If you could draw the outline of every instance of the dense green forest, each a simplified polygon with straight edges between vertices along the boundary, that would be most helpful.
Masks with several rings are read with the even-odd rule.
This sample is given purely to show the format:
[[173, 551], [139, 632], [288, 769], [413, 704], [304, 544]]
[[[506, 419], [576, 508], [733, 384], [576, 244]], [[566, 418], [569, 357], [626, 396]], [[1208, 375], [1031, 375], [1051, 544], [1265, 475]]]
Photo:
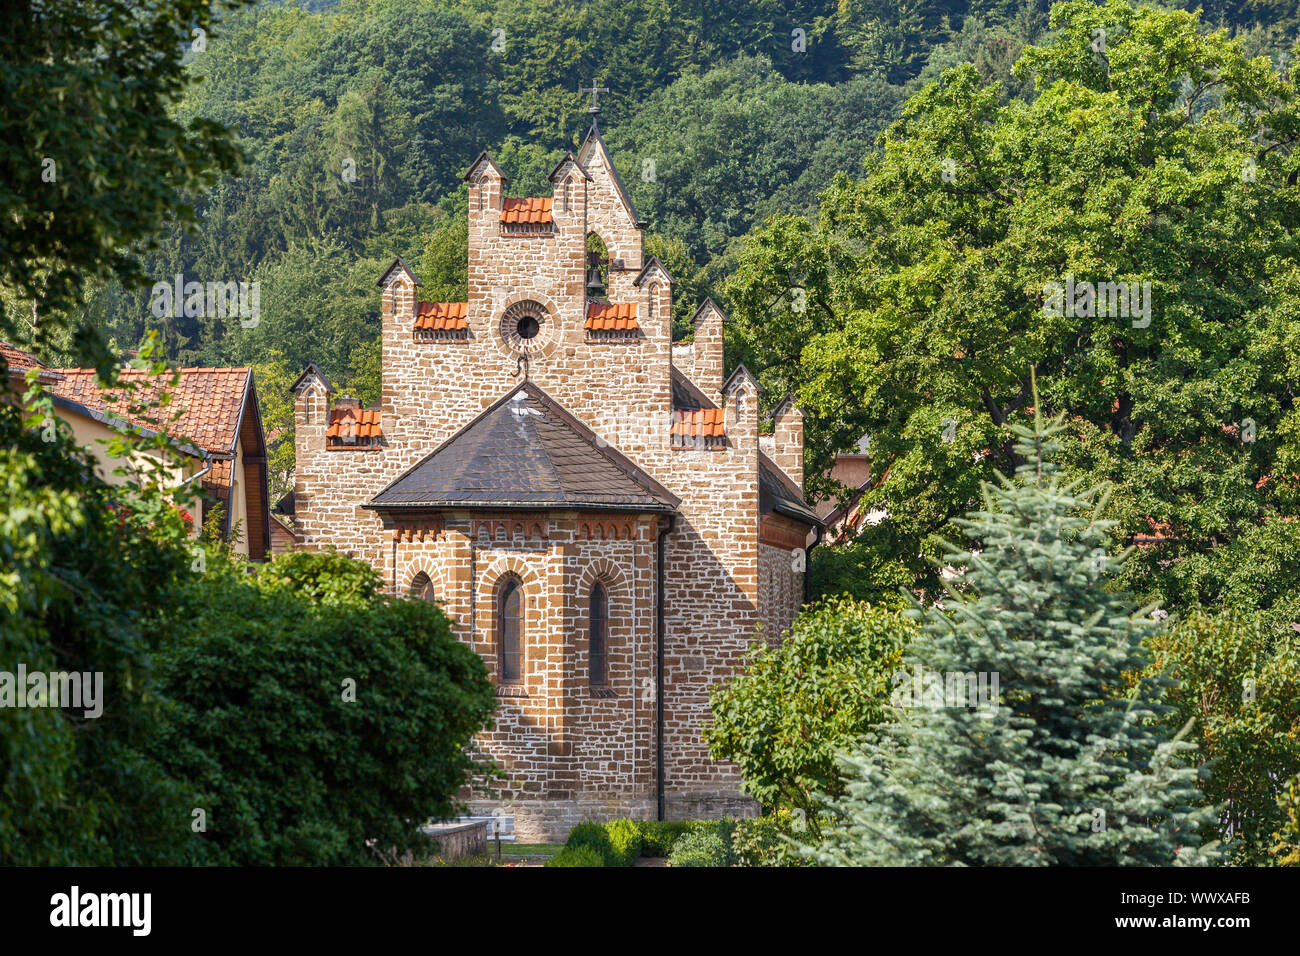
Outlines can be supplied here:
[[[191, 78], [177, 120], [209, 119], [234, 129], [245, 158], [240, 170], [192, 194], [198, 228], [161, 222], [156, 248], [140, 251], [144, 275], [152, 281], [259, 282], [260, 310], [256, 325], [236, 317], [153, 315], [150, 288], [87, 281], [78, 317], [95, 324], [117, 350], [137, 348], [151, 330], [160, 332], [166, 356], [180, 365], [255, 365], [272, 425], [286, 422], [287, 405], [275, 390], [313, 360], [368, 403], [378, 397], [378, 302], [372, 282], [396, 253], [416, 265], [430, 300], [463, 297], [465, 250], [463, 169], [487, 147], [522, 196], [548, 193], [545, 174], [587, 131], [589, 100], [578, 89], [594, 80], [613, 91], [601, 99], [601, 129], [649, 226], [647, 243], [675, 275], [678, 332], [706, 292], [732, 309], [729, 284], [747, 235], [777, 215], [815, 213], [819, 195], [840, 171], [855, 177], [908, 96], [955, 64], [972, 61], [985, 81], [1002, 80], [1001, 97], [1034, 96], [1032, 84], [1009, 73], [1024, 46], [1048, 32], [1045, 0], [756, 0], [595, 0], [579, 3], [557, 0], [318, 0], [237, 6], [182, 50]], [[1296, 34], [1297, 4], [1225, 2], [1207, 7], [1204, 20], [1244, 36], [1247, 51], [1281, 56]], [[19, 318], [16, 338], [57, 363], [78, 361], [71, 339], [41, 337], [43, 304], [6, 291], [4, 307]]]

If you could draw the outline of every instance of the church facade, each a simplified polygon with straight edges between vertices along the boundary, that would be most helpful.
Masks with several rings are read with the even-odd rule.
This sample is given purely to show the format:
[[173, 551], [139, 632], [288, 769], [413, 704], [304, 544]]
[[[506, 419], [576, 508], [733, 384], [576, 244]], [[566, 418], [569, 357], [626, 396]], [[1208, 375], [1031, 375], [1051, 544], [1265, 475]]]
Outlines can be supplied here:
[[[498, 716], [478, 744], [505, 772], [491, 800], [468, 795], [475, 814], [506, 807], [520, 840], [560, 840], [579, 821], [748, 815], [758, 808], [740, 793], [736, 768], [712, 760], [702, 739], [711, 688], [734, 673], [757, 633], [775, 641], [803, 603], [804, 550], [818, 519], [804, 501], [802, 415], [788, 398], [777, 407], [771, 434], [760, 434], [759, 385], [743, 365], [724, 378], [723, 313], [709, 300], [696, 311], [691, 343], [672, 344], [672, 276], [643, 250], [644, 230], [594, 123], [577, 155], [567, 154], [551, 174], [552, 197], [507, 198], [507, 179], [485, 152], [469, 168], [468, 300], [458, 304], [421, 302], [417, 277], [399, 257], [381, 278], [383, 398], [371, 409], [336, 394], [325, 372], [310, 365], [295, 385], [296, 446], [295, 523], [305, 547], [334, 546], [372, 564], [395, 594], [415, 594], [444, 608], [458, 637], [482, 655], [497, 687]], [[588, 255], [590, 234], [600, 236], [606, 255]]]

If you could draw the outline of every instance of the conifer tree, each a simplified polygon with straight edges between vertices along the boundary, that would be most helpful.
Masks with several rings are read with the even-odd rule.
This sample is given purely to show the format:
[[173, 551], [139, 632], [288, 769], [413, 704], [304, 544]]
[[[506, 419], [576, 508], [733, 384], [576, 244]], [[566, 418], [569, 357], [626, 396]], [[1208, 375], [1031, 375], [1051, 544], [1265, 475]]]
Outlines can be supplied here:
[[843, 760], [848, 794], [827, 802], [831, 812], [821, 843], [804, 851], [823, 865], [1170, 865], [1208, 862], [1218, 851], [1196, 835], [1214, 810], [1197, 806], [1196, 770], [1173, 756], [1194, 745], [1164, 736], [1156, 721], [1167, 680], [1137, 678], [1146, 661], [1140, 642], [1154, 624], [1150, 608], [1139, 609], [1125, 596], [1104, 589], [1104, 578], [1121, 560], [1106, 553], [1108, 523], [1098, 519], [1107, 495], [1060, 482], [1053, 461], [1062, 420], [1045, 422], [1036, 411], [1033, 429], [1013, 424], [1021, 464], [1014, 478], [984, 485], [984, 507], [960, 523], [973, 542], [970, 551], [947, 544], [948, 561], [959, 573], [948, 585], [947, 607], [912, 608], [924, 628], [908, 657], [909, 673], [894, 675], [895, 718]]

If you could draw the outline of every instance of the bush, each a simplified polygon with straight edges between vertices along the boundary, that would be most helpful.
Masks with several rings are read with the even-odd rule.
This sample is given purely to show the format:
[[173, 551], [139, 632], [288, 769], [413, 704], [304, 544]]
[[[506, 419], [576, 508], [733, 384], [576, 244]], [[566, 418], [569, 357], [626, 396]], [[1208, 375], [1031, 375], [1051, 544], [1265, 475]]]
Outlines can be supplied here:
[[177, 778], [191, 781], [200, 794], [193, 806], [206, 810], [206, 830], [201, 840], [212, 863], [245, 865], [343, 865], [369, 862], [368, 842], [396, 853], [427, 848], [417, 824], [455, 815], [455, 795], [472, 769], [465, 748], [493, 711], [494, 697], [482, 659], [454, 638], [444, 614], [427, 602], [378, 596], [366, 584], [370, 569], [340, 555], [304, 553], [276, 557], [267, 569], [249, 576], [240, 563], [212, 562], [206, 576], [189, 590], [183, 612], [190, 625], [157, 660], [171, 702], [167, 732], [158, 738], [154, 756]]
[[712, 692], [713, 721], [704, 732], [714, 758], [737, 763], [744, 779], [743, 789], [767, 807], [789, 806], [798, 809], [815, 830], [818, 810], [817, 793], [840, 797], [845, 791], [837, 757], [889, 714], [890, 677], [898, 670], [905, 646], [916, 631], [915, 624], [901, 614], [843, 598], [829, 600], [807, 610], [796, 619], [788, 636], [778, 645], [754, 644], [742, 673]]
[[642, 842], [641, 855], [648, 857], [669, 857], [677, 840], [697, 827], [698, 821], [639, 821], [638, 825]]
[[602, 867], [606, 865], [605, 860], [601, 853], [592, 846], [567, 846], [548, 860], [544, 865], [548, 867]]
[[702, 828], [687, 833], [679, 838], [674, 845], [669, 860], [672, 867], [724, 867], [730, 865], [730, 853], [724, 838], [716, 828]]
[[614, 848], [605, 824], [593, 822], [584, 822], [576, 825], [571, 829], [566, 843], [566, 849], [588, 848], [599, 854], [605, 866], [620, 866], [619, 857]]
[[21, 662], [29, 672], [91, 672], [101, 676], [100, 716], [86, 717], [86, 708], [0, 707], [0, 864], [13, 866], [164, 865], [186, 863], [194, 842], [189, 826], [189, 809], [195, 805], [183, 778], [169, 775], [150, 752], [162, 731], [166, 711], [154, 658], [175, 631], [191, 625], [174, 611], [178, 589], [191, 572], [184, 518], [173, 502], [157, 492], [112, 488], [98, 479], [83, 454], [74, 449], [65, 429], [24, 428], [18, 410], [0, 401], [0, 669], [13, 672]]
[[643, 842], [639, 826], [635, 821], [624, 819], [611, 822], [605, 826], [614, 861], [609, 865], [626, 867], [631, 866], [641, 854]]
[[1284, 810], [1278, 803], [1279, 792], [1300, 770], [1300, 641], [1290, 627], [1271, 625], [1265, 615], [1253, 611], [1210, 614], [1196, 610], [1147, 639], [1155, 658], [1147, 672], [1151, 678], [1161, 674], [1175, 680], [1166, 700], [1174, 706], [1165, 719], [1170, 734], [1192, 719], [1191, 739], [1200, 746], [1184, 759], [1207, 768], [1197, 781], [1209, 805], [1223, 808], [1204, 838], [1227, 840], [1225, 848], [1233, 865], [1267, 865], [1277, 857], [1270, 852], [1276, 831], [1286, 822]]
[[776, 814], [758, 818], [737, 820], [731, 835], [731, 842], [735, 865], [750, 867], [802, 866], [805, 862], [789, 839], [797, 834], [803, 827], [802, 817], [798, 817], [788, 809]]

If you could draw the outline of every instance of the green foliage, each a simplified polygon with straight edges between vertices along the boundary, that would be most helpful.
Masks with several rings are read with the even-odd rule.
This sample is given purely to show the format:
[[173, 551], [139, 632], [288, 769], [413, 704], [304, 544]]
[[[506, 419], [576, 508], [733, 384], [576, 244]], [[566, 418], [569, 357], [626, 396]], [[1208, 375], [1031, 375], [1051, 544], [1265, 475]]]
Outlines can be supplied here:
[[599, 850], [591, 846], [566, 846], [563, 850], [549, 858], [543, 866], [550, 867], [583, 867], [587, 868], [602, 867], [606, 865], [605, 859]]
[[648, 857], [669, 857], [676, 841], [683, 835], [692, 831], [696, 826], [696, 821], [637, 821], [642, 843], [641, 854]]
[[642, 843], [638, 822], [629, 820], [617, 820], [607, 824], [588, 822], [577, 824], [571, 829], [566, 845], [569, 849], [589, 848], [600, 855], [606, 867], [629, 867], [641, 853]]
[[807, 864], [797, 851], [797, 842], [806, 838], [807, 826], [803, 817], [787, 809], [762, 817], [737, 820], [730, 837], [732, 852], [736, 866], [751, 867], [799, 866]]
[[425, 848], [416, 823], [455, 815], [455, 794], [472, 770], [466, 747], [491, 714], [495, 702], [482, 659], [454, 638], [442, 612], [423, 601], [382, 597], [370, 566], [333, 553], [296, 552], [278, 556], [258, 574], [245, 574], [242, 564], [213, 560], [205, 577], [189, 588], [181, 605], [189, 627], [158, 654], [165, 694], [171, 701], [166, 729], [156, 742], [156, 756], [176, 776], [192, 782], [208, 827], [199, 840], [205, 860], [224, 864], [281, 865], [370, 863], [367, 840], [398, 853]]
[[1167, 723], [1171, 728], [1195, 720], [1196, 760], [1209, 769], [1199, 783], [1208, 804], [1224, 807], [1210, 835], [1224, 841], [1234, 865], [1267, 865], [1274, 834], [1286, 823], [1285, 808], [1278, 802], [1283, 783], [1300, 774], [1300, 642], [1292, 628], [1279, 629], [1258, 613], [1212, 615], [1196, 610], [1148, 641], [1155, 659], [1148, 673], [1162, 672], [1177, 681], [1167, 698], [1174, 709]]
[[1300, 775], [1289, 781], [1277, 802], [1284, 819], [1282, 826], [1273, 836], [1273, 841], [1270, 851], [1272, 862], [1280, 866], [1293, 866], [1300, 865]]
[[755, 643], [740, 675], [713, 690], [712, 721], [704, 733], [714, 758], [736, 762], [744, 779], [743, 789], [767, 807], [794, 808], [815, 829], [820, 795], [841, 796], [845, 790], [836, 756], [888, 716], [889, 678], [897, 670], [915, 625], [901, 614], [837, 597], [803, 611], [779, 645]]
[[261, 362], [255, 363], [252, 367], [268, 454], [268, 487], [270, 502], [273, 507], [285, 494], [293, 490], [295, 451], [293, 438], [294, 422], [294, 396], [288, 391], [302, 369], [292, 370], [279, 350], [271, 350]]
[[9, 865], [128, 865], [181, 863], [186, 859], [188, 807], [193, 805], [187, 786], [157, 760], [151, 749], [164, 730], [165, 711], [153, 658], [189, 622], [168, 614], [191, 567], [185, 526], [173, 502], [157, 496], [148, 507], [133, 507], [129, 496], [101, 482], [63, 429], [24, 426], [15, 407], [0, 401], [0, 668], [13, 674], [21, 663], [28, 672], [80, 672], [102, 678], [101, 714], [88, 718], [85, 708], [5, 707], [0, 726], [0, 860]]
[[[99, 0], [58, 0], [45, 4], [23, 4], [7, 11], [0, 32], [0, 100], [6, 134], [0, 147], [0, 180], [7, 185], [0, 195], [0, 283], [56, 312], [80, 305], [82, 285], [89, 279], [117, 278], [128, 284], [146, 281], [134, 250], [154, 243], [160, 223], [196, 219], [186, 194], [237, 168], [240, 154], [225, 130], [207, 118], [180, 120], [171, 114], [189, 79], [182, 64], [183, 45], [197, 35], [215, 34], [223, 7], [208, 0], [140, 0], [129, 5]], [[79, 342], [105, 368], [111, 359], [88, 329], [81, 329]], [[6, 337], [15, 324], [7, 309], [0, 319], [0, 337]]]
[[[1028, 415], [1030, 368], [1037, 370], [1043, 407], [1069, 416], [1060, 464], [1090, 485], [1109, 480], [1123, 490], [1111, 499], [1112, 547], [1158, 523], [1181, 542], [1140, 552], [1120, 570], [1120, 584], [1175, 611], [1200, 604], [1275, 609], [1279, 621], [1300, 617], [1300, 530], [1290, 521], [1300, 498], [1292, 473], [1300, 473], [1294, 322], [1300, 277], [1290, 237], [1297, 227], [1300, 156], [1287, 148], [1298, 118], [1294, 81], [1222, 33], [1206, 33], [1194, 15], [1115, 3], [1067, 2], [1054, 5], [1044, 44], [1024, 49], [1014, 76], [1035, 89], [1009, 99], [969, 64], [948, 70], [909, 99], [860, 181], [841, 176], [822, 197], [818, 217], [779, 216], [750, 236], [727, 288], [733, 318], [772, 401], [795, 390], [805, 411], [811, 492], [833, 490], [824, 478], [833, 455], [870, 434], [873, 484], [860, 506], [886, 509], [889, 519], [863, 532], [862, 545], [885, 556], [928, 599], [943, 593], [937, 569], [917, 556], [939, 558], [933, 536], [953, 537], [956, 518], [979, 505], [979, 484], [1020, 465], [1010, 425]], [[1070, 316], [1047, 308], [1047, 283], [1151, 282], [1150, 315]], [[868, 565], [867, 591], [883, 587], [899, 575]], [[1106, 55], [1091, 49], [1096, 29], [1106, 29]]]
[[[1198, 808], [1197, 771], [1178, 760], [1195, 748], [1161, 726], [1165, 680], [1125, 680], [1148, 664], [1142, 642], [1154, 624], [1124, 596], [1104, 590], [1104, 577], [1118, 564], [1102, 550], [1109, 524], [1098, 517], [1105, 498], [1078, 490], [1078, 482], [1063, 482], [1054, 461], [1065, 425], [1036, 420], [1035, 428], [1013, 427], [1024, 463], [1014, 478], [986, 488], [984, 509], [959, 522], [973, 542], [969, 552], [950, 545], [946, 556], [958, 575], [942, 606], [913, 612], [926, 623], [910, 654], [920, 687], [901, 682], [894, 690], [898, 716], [843, 760], [849, 793], [831, 803], [832, 818], [806, 852], [823, 865], [1165, 865], [1209, 862], [1215, 848], [1201, 845], [1200, 831], [1214, 819], [1213, 808]], [[986, 682], [979, 699], [967, 681], [979, 674]]]
[[639, 825], [633, 820], [614, 820], [605, 827], [613, 857], [616, 862], [610, 865], [629, 866], [642, 854], [643, 843]]
[[732, 865], [732, 857], [726, 839], [716, 828], [702, 827], [691, 831], [680, 837], [674, 844], [669, 860], [672, 867], [724, 867]]

